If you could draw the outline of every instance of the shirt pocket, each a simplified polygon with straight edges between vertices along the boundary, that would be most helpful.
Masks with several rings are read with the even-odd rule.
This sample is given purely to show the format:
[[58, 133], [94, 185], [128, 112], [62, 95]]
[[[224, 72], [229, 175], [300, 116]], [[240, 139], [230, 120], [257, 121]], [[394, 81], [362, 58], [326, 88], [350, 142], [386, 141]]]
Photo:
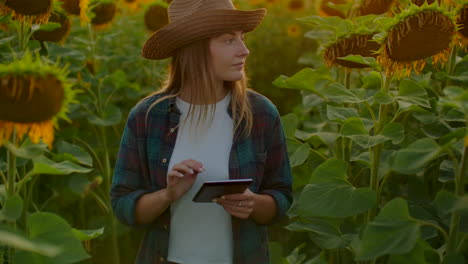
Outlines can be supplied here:
[[252, 162], [251, 168], [252, 170], [251, 177], [253, 180], [253, 182], [251, 186], [251, 190], [257, 193], [261, 185], [264, 175], [265, 165], [267, 154], [267, 152], [255, 152], [254, 154], [254, 158]]

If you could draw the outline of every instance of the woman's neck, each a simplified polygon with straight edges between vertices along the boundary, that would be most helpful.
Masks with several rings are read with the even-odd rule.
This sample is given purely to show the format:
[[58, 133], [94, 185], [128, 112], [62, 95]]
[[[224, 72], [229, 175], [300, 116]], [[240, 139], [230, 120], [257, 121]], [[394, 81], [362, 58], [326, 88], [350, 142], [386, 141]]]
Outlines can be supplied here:
[[[181, 89], [181, 94], [180, 92], [179, 98], [186, 102], [193, 104], [202, 104], [204, 103], [200, 101], [196, 101], [194, 98], [192, 103], [191, 94], [192, 89], [197, 89], [195, 88], [189, 88], [185, 87], [184, 89]], [[214, 90], [216, 91], [215, 102], [206, 102], [209, 104], [214, 104], [220, 101], [225, 98], [225, 97], [228, 93], [228, 89], [225, 87], [221, 87], [217, 89]], [[209, 98], [208, 98], [209, 100], [211, 99]]]

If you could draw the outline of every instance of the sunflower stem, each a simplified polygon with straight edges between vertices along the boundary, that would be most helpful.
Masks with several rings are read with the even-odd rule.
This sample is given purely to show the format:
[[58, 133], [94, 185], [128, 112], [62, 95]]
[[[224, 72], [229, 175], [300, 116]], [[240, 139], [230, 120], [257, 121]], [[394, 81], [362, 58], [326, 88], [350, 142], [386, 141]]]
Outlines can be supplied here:
[[[464, 194], [464, 179], [465, 175], [468, 175], [468, 134], [465, 138], [464, 151], [462, 157], [460, 166], [455, 179], [455, 193], [460, 199]], [[449, 233], [449, 239], [447, 245], [447, 254], [455, 254], [457, 251], [459, 234], [460, 214], [457, 210], [452, 215]]]
[[[381, 155], [383, 149], [383, 145], [382, 143], [375, 146], [371, 147], [370, 151], [371, 157], [371, 172], [370, 181], [369, 185], [372, 190], [377, 193], [379, 192], [378, 187], [379, 186], [378, 181], [379, 168]], [[378, 135], [383, 127], [386, 121], [386, 117], [388, 109], [387, 105], [383, 104], [380, 104], [379, 109], [379, 113], [377, 122], [374, 122], [374, 136]], [[390, 87], [391, 77], [386, 75], [382, 73], [382, 86], [381, 88], [382, 92], [387, 93]], [[369, 210], [367, 220], [368, 222], [372, 221], [376, 214], [377, 209], [379, 202], [377, 199], [376, 205]]]
[[[456, 62], [457, 50], [457, 46], [455, 45], [453, 45], [447, 66], [447, 75], [450, 76], [454, 73]], [[443, 87], [442, 88], [442, 89], [446, 87], [450, 82], [450, 80], [449, 79], [445, 80]]]
[[[8, 167], [7, 171], [7, 175], [6, 194], [7, 192], [6, 200], [7, 200], [12, 197], [15, 193], [16, 168], [16, 156], [9, 150], [7, 150], [7, 161]], [[8, 256], [7, 258], [9, 262], [7, 263], [13, 263], [13, 257], [15, 253], [15, 249], [13, 247], [9, 247], [8, 250]], [[17, 129], [13, 128], [12, 135], [12, 143], [16, 145], [16, 130]], [[16, 230], [16, 222], [13, 222], [10, 224], [13, 230]]]

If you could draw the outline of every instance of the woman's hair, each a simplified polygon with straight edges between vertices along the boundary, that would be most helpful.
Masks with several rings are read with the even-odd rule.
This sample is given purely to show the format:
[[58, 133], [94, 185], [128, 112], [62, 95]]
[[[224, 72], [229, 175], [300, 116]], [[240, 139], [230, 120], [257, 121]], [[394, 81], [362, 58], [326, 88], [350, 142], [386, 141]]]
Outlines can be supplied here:
[[[204, 105], [198, 116], [197, 123], [197, 128], [200, 123], [201, 113], [206, 120], [210, 102], [216, 102], [215, 80], [210, 58], [209, 43], [210, 39], [204, 39], [192, 43], [176, 51], [172, 58], [166, 80], [163, 84], [162, 88], [154, 92], [142, 99], [142, 100], [158, 94], [169, 93], [151, 104], [147, 111], [145, 121], [146, 121], [150, 111], [155, 105], [164, 100], [180, 95], [182, 87], [191, 87], [190, 98], [190, 102], [197, 101]], [[230, 106], [232, 111], [234, 124], [234, 131], [236, 131], [244, 119], [247, 124], [241, 132], [243, 136], [249, 136], [253, 125], [253, 120], [250, 103], [247, 97], [247, 92], [250, 88], [247, 87], [247, 79], [244, 73], [242, 79], [237, 81], [224, 81], [224, 85], [231, 93], [231, 102]], [[191, 103], [186, 118], [184, 122], [190, 117], [193, 122], [195, 113]], [[214, 115], [215, 107], [212, 107], [211, 118], [212, 122]], [[181, 121], [178, 126], [182, 125]]]

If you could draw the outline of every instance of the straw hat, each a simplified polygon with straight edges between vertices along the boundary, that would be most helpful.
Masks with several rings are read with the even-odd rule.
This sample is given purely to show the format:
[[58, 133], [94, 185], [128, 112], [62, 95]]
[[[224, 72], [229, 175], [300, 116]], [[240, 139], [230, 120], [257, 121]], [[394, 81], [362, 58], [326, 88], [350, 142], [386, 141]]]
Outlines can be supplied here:
[[175, 50], [192, 42], [214, 36], [220, 34], [237, 30], [243, 30], [245, 33], [251, 31], [259, 25], [266, 13], [264, 8], [248, 11], [237, 10], [230, 0], [173, 0], [168, 8], [168, 13], [169, 23], [151, 36], [146, 42], [142, 50], [142, 56], [146, 58], [156, 60], [171, 57]]

